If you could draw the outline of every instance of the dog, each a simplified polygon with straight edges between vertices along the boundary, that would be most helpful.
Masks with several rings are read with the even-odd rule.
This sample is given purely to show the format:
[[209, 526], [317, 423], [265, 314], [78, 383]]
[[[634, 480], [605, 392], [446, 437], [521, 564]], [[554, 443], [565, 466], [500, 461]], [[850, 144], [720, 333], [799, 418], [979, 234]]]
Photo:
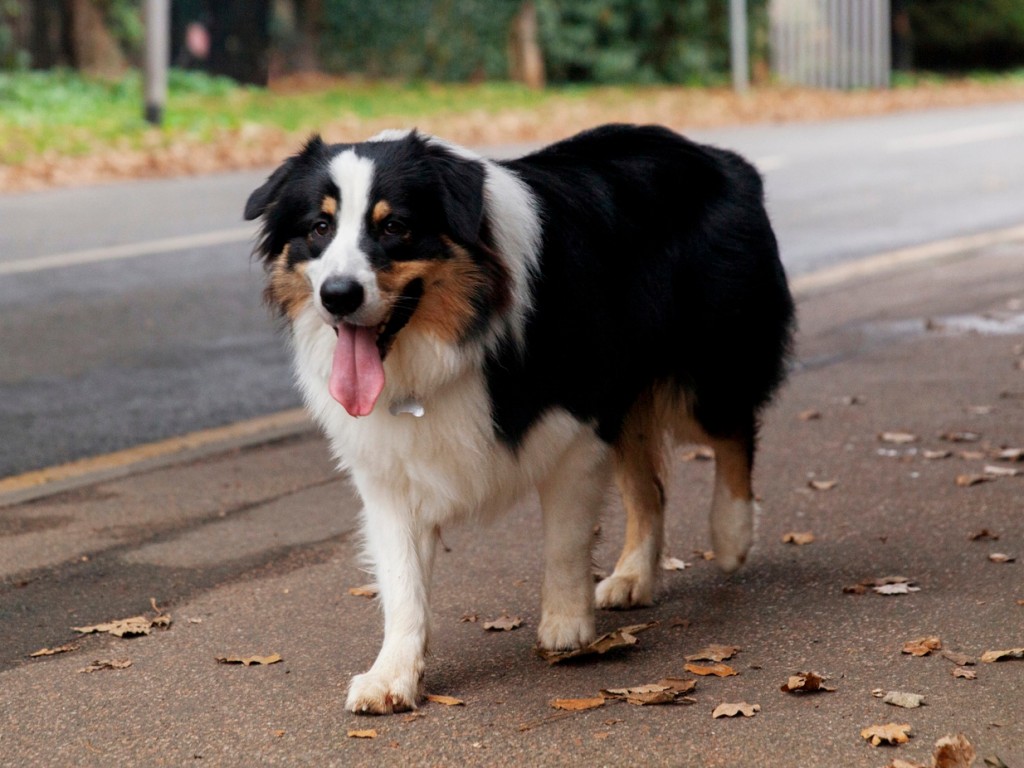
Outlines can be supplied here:
[[[456, 520], [491, 518], [536, 487], [542, 506], [544, 568], [538, 642], [541, 649], [577, 649], [595, 639], [594, 607], [624, 609], [652, 603], [662, 546], [667, 448], [677, 442], [712, 446], [716, 461], [710, 524], [717, 564], [728, 573], [742, 564], [752, 543], [755, 506], [751, 477], [760, 413], [785, 378], [795, 312], [764, 200], [762, 180], [754, 167], [732, 152], [699, 144], [658, 126], [605, 125], [513, 160], [498, 162], [417, 131], [387, 131], [359, 144], [328, 144], [316, 135], [248, 197], [245, 219], [263, 219], [256, 254], [267, 270], [265, 298], [287, 322], [299, 389], [342, 469], [347, 469], [362, 499], [361, 525], [384, 611], [384, 642], [370, 670], [351, 679], [346, 707], [354, 712], [383, 714], [417, 707], [428, 645], [430, 579], [440, 527]], [[626, 543], [613, 573], [594, 588], [590, 567], [593, 530], [612, 475], [622, 495], [627, 516]]]

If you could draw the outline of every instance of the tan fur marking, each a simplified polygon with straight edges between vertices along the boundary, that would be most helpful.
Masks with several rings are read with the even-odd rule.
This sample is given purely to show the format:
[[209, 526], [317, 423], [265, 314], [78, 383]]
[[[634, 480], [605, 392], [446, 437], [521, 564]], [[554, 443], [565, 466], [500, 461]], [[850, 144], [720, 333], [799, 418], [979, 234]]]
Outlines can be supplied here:
[[372, 210], [372, 221], [375, 226], [379, 225], [385, 218], [391, 214], [392, 208], [388, 201], [382, 199], [375, 204]]
[[293, 267], [288, 267], [288, 248], [287, 244], [282, 252], [272, 263], [269, 280], [264, 291], [264, 297], [267, 302], [278, 309], [293, 321], [298, 314], [311, 299], [311, 287], [305, 275], [306, 264], [301, 262]]
[[338, 206], [338, 202], [336, 198], [332, 196], [325, 196], [322, 202], [321, 211], [331, 217], [336, 215]]
[[719, 438], [708, 441], [715, 453], [715, 462], [716, 482], [722, 483], [728, 490], [731, 497], [737, 500], [749, 501], [753, 499], [753, 495], [751, 479], [751, 468], [747, 448], [744, 440], [740, 439]]
[[472, 300], [484, 286], [484, 277], [466, 251], [446, 240], [451, 255], [448, 259], [404, 262], [395, 262], [385, 271], [377, 274], [378, 288], [393, 301], [400, 295], [411, 280], [423, 279], [423, 294], [408, 326], [433, 334], [448, 343], [456, 343], [464, 338], [475, 318], [476, 310]]

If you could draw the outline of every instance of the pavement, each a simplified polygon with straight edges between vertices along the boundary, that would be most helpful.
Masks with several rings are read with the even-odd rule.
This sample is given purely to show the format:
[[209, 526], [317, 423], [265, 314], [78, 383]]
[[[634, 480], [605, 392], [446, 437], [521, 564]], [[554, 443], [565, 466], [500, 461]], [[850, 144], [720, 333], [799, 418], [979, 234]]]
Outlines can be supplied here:
[[[763, 507], [756, 546], [745, 568], [726, 578], [699, 554], [709, 548], [706, 515], [711, 493], [711, 467], [678, 451], [669, 482], [668, 553], [690, 566], [665, 573], [655, 608], [599, 614], [599, 631], [654, 621], [635, 646], [588, 661], [551, 667], [532, 652], [539, 615], [540, 513], [531, 499], [490, 527], [446, 529], [434, 581], [435, 636], [425, 682], [429, 693], [458, 697], [463, 705], [425, 704], [415, 718], [355, 716], [342, 707], [347, 679], [370, 665], [381, 637], [381, 615], [373, 600], [347, 593], [370, 580], [359, 564], [355, 495], [330, 464], [324, 442], [307, 424], [234, 443], [208, 442], [200, 452], [171, 452], [151, 461], [43, 480], [0, 496], [0, 766], [257, 766], [470, 765], [831, 766], [880, 768], [897, 758], [928, 766], [937, 739], [963, 733], [988, 765], [1024, 766], [1024, 660], [980, 663], [985, 651], [1024, 647], [1024, 473], [961, 487], [956, 478], [1024, 466], [993, 458], [997, 448], [1024, 447], [1024, 245], [1011, 242], [800, 284], [798, 363], [785, 390], [766, 414], [755, 482]], [[698, 677], [691, 703], [641, 707], [618, 701], [566, 716], [549, 706], [555, 698], [594, 697], [601, 690], [685, 676], [685, 657], [712, 643], [736, 645], [733, 677]], [[152, 612], [152, 600], [173, 622], [133, 640], [70, 629]], [[953, 677], [957, 665], [935, 652], [920, 658], [900, 652], [905, 643], [927, 635], [972, 659], [976, 680]], [[610, 499], [594, 557], [599, 567], [613, 566], [623, 529], [617, 500]], [[843, 587], [898, 574], [920, 589], [903, 595], [847, 594]], [[886, 722], [910, 724], [907, 744], [871, 747], [860, 730]], [[779, 686], [801, 670], [826, 674], [835, 692], [784, 694]], [[902, 710], [872, 695], [875, 690], [922, 693], [925, 706]], [[722, 702], [759, 704], [754, 717], [713, 719], [712, 711]], [[518, 630], [486, 633], [480, 624], [505, 612], [523, 618]], [[270, 665], [225, 665], [215, 657], [273, 654], [284, 660]], [[81, 672], [98, 660], [131, 660], [128, 668]], [[782, 543], [788, 532], [813, 532], [810, 545]], [[913, 434], [911, 443], [882, 442], [885, 431]], [[67, 644], [75, 650], [33, 659], [30, 653]], [[373, 729], [377, 738], [352, 738], [349, 731]], [[1017, 557], [1013, 563], [992, 562], [994, 552]], [[949, 458], [925, 458], [925, 451], [945, 451]]]

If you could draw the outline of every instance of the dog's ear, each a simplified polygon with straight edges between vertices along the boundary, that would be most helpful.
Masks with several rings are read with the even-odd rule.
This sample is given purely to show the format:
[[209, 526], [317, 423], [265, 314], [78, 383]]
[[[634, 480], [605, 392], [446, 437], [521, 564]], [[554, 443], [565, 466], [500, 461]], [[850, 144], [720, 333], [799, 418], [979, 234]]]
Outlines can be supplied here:
[[427, 143], [428, 153], [437, 173], [441, 191], [441, 201], [450, 236], [457, 242], [471, 245], [479, 242], [484, 216], [484, 194], [485, 170], [483, 164], [475, 160], [461, 157], [444, 147]]
[[264, 184], [251, 193], [247, 201], [244, 211], [244, 220], [253, 220], [263, 215], [279, 198], [281, 190], [294, 168], [301, 162], [322, 154], [326, 146], [319, 135], [313, 135], [301, 151], [287, 160], [272, 173]]

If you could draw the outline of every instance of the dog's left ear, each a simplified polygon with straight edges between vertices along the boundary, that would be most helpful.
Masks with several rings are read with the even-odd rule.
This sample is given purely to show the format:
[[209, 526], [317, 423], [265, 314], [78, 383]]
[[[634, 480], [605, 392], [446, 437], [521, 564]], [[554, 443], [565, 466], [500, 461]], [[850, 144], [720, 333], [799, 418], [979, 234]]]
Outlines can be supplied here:
[[484, 193], [485, 171], [483, 164], [471, 159], [460, 157], [443, 147], [428, 144], [428, 151], [437, 173], [440, 184], [443, 210], [450, 234], [456, 242], [471, 245], [479, 242], [484, 216]]
[[291, 170], [294, 163], [294, 158], [289, 158], [270, 175], [265, 183], [251, 193], [245, 206], [244, 213], [244, 219], [248, 221], [256, 219], [263, 215], [277, 198], [281, 189]]

